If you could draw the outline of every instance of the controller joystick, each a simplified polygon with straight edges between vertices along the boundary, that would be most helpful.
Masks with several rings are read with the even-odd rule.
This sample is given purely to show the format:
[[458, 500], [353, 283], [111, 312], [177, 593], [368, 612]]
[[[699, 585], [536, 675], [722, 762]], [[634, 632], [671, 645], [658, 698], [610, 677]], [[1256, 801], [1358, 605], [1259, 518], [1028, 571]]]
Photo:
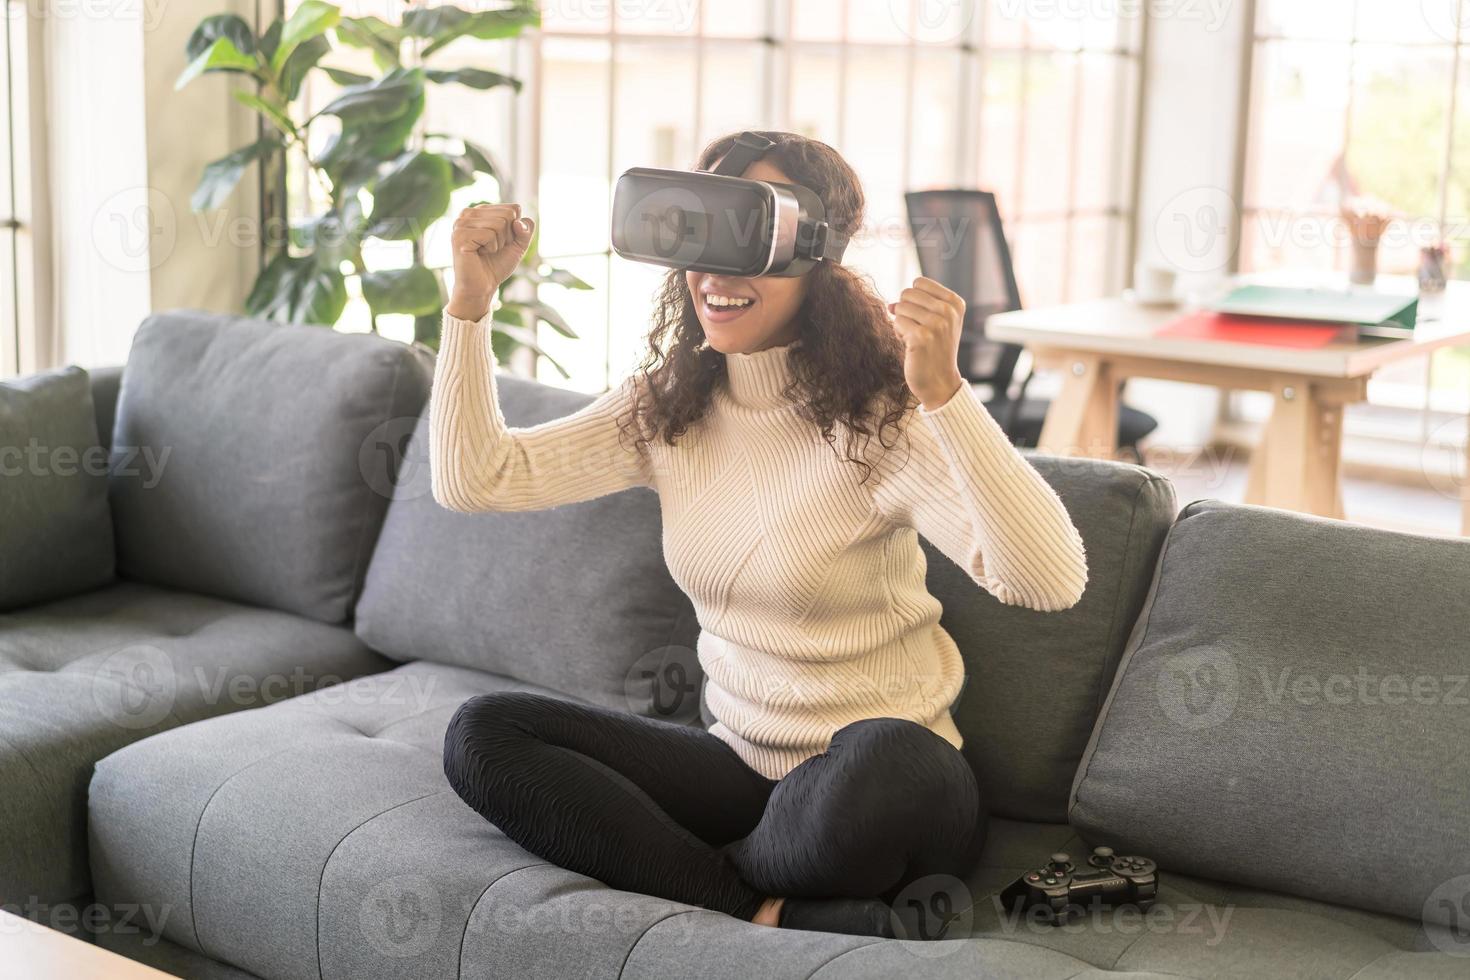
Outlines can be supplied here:
[[1051, 855], [1046, 869], [1056, 875], [1063, 875], [1069, 873], [1074, 870], [1074, 866], [1071, 861], [1070, 855], [1064, 852], [1057, 852]]
[[1091, 856], [1089, 862], [1093, 867], [1106, 868], [1110, 866], [1114, 857], [1114, 851], [1111, 847], [1103, 846], [1099, 846], [1094, 848]]

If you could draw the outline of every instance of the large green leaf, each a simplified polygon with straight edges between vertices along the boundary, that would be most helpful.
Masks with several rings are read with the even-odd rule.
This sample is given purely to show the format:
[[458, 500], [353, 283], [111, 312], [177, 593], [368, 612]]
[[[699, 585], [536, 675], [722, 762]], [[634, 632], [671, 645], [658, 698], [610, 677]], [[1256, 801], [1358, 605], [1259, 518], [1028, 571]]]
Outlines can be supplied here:
[[349, 71], [343, 69], [327, 66], [321, 67], [336, 84], [344, 86], [367, 84], [373, 80], [371, 76]]
[[242, 104], [261, 113], [286, 136], [295, 138], [296, 130], [287, 113], [285, 106], [268, 101], [250, 92], [242, 90], [232, 92], [233, 97]]
[[453, 179], [450, 163], [442, 156], [419, 150], [403, 154], [390, 171], [378, 180], [372, 191], [374, 199], [368, 234], [384, 239], [409, 240], [421, 237], [432, 222], [443, 216], [448, 207]]
[[366, 272], [361, 279], [363, 295], [374, 315], [393, 313], [404, 313], [419, 316], [430, 314], [442, 308], [443, 296], [438, 278], [432, 270], [420, 265], [406, 268]]
[[260, 274], [245, 302], [246, 312], [252, 315], [287, 323], [332, 325], [337, 321], [346, 305], [347, 295], [344, 278], [339, 270], [322, 268], [312, 257], [294, 257], [282, 251]]
[[346, 87], [329, 104], [319, 111], [318, 115], [337, 115], [345, 125], [380, 122], [400, 117], [418, 100], [422, 99], [424, 78], [422, 70], [397, 68], [368, 83]]
[[336, 33], [341, 42], [348, 45], [369, 50], [380, 68], [389, 69], [399, 65], [399, 46], [405, 36], [400, 29], [374, 16], [344, 17], [337, 26]]
[[279, 77], [279, 85], [288, 102], [295, 99], [307, 74], [331, 48], [325, 36], [317, 36], [301, 44], [286, 60]]
[[269, 154], [281, 145], [275, 137], [266, 137], [207, 164], [191, 198], [191, 206], [194, 211], [203, 211], [220, 207], [234, 190], [244, 171], [252, 162]]
[[293, 13], [282, 29], [279, 42], [271, 56], [270, 64], [273, 71], [280, 74], [286, 62], [300, 45], [322, 34], [337, 24], [342, 17], [339, 8], [321, 0], [304, 0]]
[[425, 69], [425, 76], [428, 80], [439, 84], [458, 83], [474, 89], [485, 90], [502, 86], [510, 86], [517, 92], [521, 91], [523, 84], [521, 80], [501, 73], [473, 68], [462, 68], [453, 70]]
[[534, 2], [518, 2], [509, 7], [495, 10], [469, 11], [447, 5], [415, 8], [405, 13], [403, 20], [404, 34], [430, 39], [431, 43], [422, 50], [421, 56], [426, 58], [459, 37], [468, 36], [484, 40], [504, 39], [518, 36], [525, 28], [540, 26], [540, 14]]
[[342, 130], [333, 136], [314, 163], [326, 171], [339, 198], [371, 182], [383, 164], [400, 156], [407, 140], [424, 109], [423, 73], [417, 69], [394, 69], [379, 79], [345, 88], [321, 113], [338, 116], [342, 123]]
[[541, 300], [528, 300], [524, 301], [504, 301], [501, 310], [521, 314], [528, 319], [539, 320], [548, 324], [559, 333], [570, 339], [578, 339], [578, 336], [559, 312]]
[[252, 72], [259, 66], [255, 54], [240, 51], [229, 37], [221, 36], [214, 40], [199, 54], [191, 61], [175, 82], [175, 90], [180, 89], [204, 72]]
[[216, 40], [222, 37], [227, 38], [238, 52], [248, 54], [253, 53], [256, 47], [255, 37], [248, 23], [239, 16], [231, 14], [223, 14], [204, 18], [195, 29], [186, 43], [186, 58], [192, 61], [211, 47]]

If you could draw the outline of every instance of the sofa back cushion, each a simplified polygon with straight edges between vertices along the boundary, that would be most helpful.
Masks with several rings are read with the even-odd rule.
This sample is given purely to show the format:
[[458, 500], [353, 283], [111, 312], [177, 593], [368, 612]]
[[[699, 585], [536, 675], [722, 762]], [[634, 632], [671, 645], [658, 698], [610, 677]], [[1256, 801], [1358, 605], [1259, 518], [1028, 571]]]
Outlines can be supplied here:
[[1080, 603], [1062, 612], [1041, 612], [1001, 603], [978, 587], [971, 578], [927, 541], [922, 542], [928, 560], [927, 587], [945, 606], [941, 624], [955, 640], [966, 661], [967, 679], [953, 712], [990, 813], [1008, 818], [1064, 822], [1070, 784], [1121, 655], [1130, 629], [1146, 595], [1159, 549], [1177, 508], [1169, 481], [1138, 466], [1034, 454], [1028, 458], [1058, 493], [1083, 538], [1088, 560], [1089, 581]]
[[123, 377], [113, 440], [111, 495], [117, 533], [119, 570], [125, 577], [298, 613], [330, 624], [348, 619], [385, 512], [399, 455], [385, 450], [384, 434], [403, 419], [417, 417], [427, 399], [432, 367], [426, 356], [408, 346], [376, 337], [192, 311], [175, 311], [149, 317], [137, 333]]
[[1168, 537], [1156, 578], [1074, 788], [1070, 818], [1081, 831], [1114, 846], [1155, 857], [1164, 868], [1448, 925], [1470, 890], [1470, 609], [1470, 542], [1413, 536], [1268, 509], [1204, 501], [1189, 505]]
[[[589, 501], [539, 511], [467, 514], [442, 509], [431, 496], [427, 418], [414, 432], [357, 611], [357, 635], [378, 651], [400, 660], [422, 659], [501, 674], [599, 704], [682, 722], [698, 721], [700, 676], [694, 651], [698, 630], [692, 605], [670, 576], [663, 557], [661, 512], [656, 491], [638, 487]], [[526, 427], [574, 413], [593, 398], [503, 374], [496, 379], [501, 408], [509, 426]]]
[[99, 440], [87, 373], [79, 368], [69, 367], [0, 383], [0, 609], [11, 609], [104, 586], [114, 575], [113, 529], [107, 501], [107, 455]]

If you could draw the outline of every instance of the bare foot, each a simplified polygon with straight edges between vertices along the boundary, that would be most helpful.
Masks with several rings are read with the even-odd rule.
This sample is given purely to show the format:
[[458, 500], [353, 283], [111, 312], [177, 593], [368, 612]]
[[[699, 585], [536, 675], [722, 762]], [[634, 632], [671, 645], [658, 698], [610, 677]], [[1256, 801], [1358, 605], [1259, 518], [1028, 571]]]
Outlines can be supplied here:
[[779, 916], [784, 899], [772, 896], [764, 901], [752, 921], [757, 924], [775, 927], [779, 926]]

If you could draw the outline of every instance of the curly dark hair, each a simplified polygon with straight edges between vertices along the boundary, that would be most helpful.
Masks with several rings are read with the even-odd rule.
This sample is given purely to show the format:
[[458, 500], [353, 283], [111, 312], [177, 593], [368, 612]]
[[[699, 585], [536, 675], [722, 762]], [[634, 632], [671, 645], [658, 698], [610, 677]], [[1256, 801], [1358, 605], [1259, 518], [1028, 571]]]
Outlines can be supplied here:
[[[917, 404], [904, 379], [904, 345], [890, 324], [887, 307], [868, 278], [840, 264], [820, 262], [807, 272], [807, 291], [796, 318], [797, 333], [790, 355], [793, 380], [784, 393], [835, 449], [836, 429], [846, 429], [845, 458], [864, 468], [864, 483], [873, 468], [864, 456], [874, 434], [887, 449], [881, 433], [890, 426], [897, 432], [904, 414]], [[640, 450], [656, 437], [671, 445], [706, 415], [718, 385], [728, 384], [724, 353], [708, 346], [683, 270], [670, 270], [656, 293], [648, 351], [638, 369], [642, 382], [634, 385], [633, 410], [618, 423], [634, 433]], [[794, 183], [813, 190], [825, 205], [827, 223], [835, 230], [851, 237], [861, 226], [865, 203], [860, 181], [848, 163], [829, 145], [794, 133], [765, 131], [759, 134], [775, 142], [762, 158], [778, 166]], [[706, 171], [735, 144], [736, 133], [712, 141], [701, 153], [695, 167]]]

